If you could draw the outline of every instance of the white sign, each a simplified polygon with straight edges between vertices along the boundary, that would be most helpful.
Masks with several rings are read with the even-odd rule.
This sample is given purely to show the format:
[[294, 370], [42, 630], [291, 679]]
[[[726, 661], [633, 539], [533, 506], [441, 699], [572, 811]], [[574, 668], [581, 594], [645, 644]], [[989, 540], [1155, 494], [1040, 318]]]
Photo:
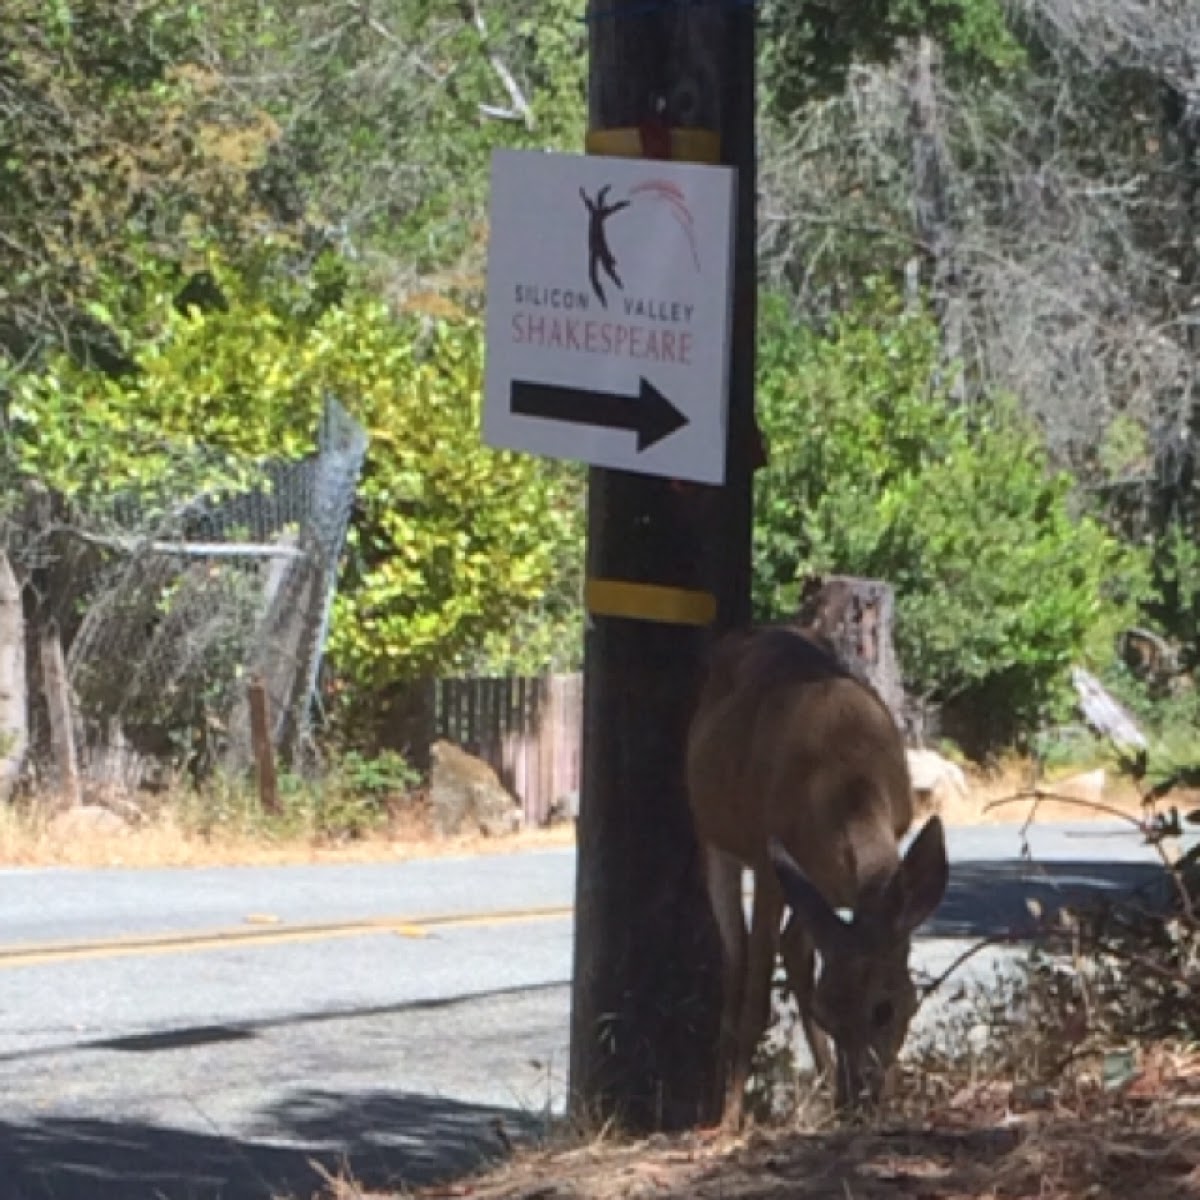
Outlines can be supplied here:
[[715, 484], [723, 483], [725, 472], [733, 239], [734, 169], [635, 159], [498, 150], [493, 156], [488, 271], [484, 441], [492, 446], [587, 462], [599, 466]]

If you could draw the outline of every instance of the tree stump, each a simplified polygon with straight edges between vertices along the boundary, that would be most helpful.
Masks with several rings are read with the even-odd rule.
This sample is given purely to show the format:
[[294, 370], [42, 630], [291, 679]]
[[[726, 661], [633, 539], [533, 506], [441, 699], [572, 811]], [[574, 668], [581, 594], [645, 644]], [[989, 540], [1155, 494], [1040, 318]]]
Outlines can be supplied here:
[[894, 591], [890, 585], [882, 581], [846, 576], [827, 576], [810, 580], [803, 589], [797, 619], [799, 624], [818, 633], [830, 642], [839, 658], [856, 677], [873, 687], [892, 713], [899, 729], [908, 731], [905, 697], [893, 640], [894, 612]]

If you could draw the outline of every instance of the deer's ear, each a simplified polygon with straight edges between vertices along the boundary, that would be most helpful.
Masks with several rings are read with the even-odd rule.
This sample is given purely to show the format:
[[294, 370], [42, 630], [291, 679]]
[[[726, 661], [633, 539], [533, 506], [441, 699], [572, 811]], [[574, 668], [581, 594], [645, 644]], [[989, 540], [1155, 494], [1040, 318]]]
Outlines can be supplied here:
[[793, 919], [799, 922], [809, 935], [823, 958], [847, 952], [853, 939], [853, 930], [837, 914], [776, 837], [768, 839], [768, 853], [788, 906], [792, 909]]
[[933, 914], [942, 901], [949, 879], [949, 866], [943, 824], [939, 816], [933, 815], [910, 845], [893, 882], [896, 907], [895, 923], [898, 929], [905, 933], [911, 933]]

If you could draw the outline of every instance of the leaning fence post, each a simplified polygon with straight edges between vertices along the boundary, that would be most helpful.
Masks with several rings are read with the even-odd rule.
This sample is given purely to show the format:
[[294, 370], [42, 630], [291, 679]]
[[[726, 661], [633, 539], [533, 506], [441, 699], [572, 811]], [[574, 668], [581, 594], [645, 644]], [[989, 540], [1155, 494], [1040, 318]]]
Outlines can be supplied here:
[[60, 804], [70, 808], [78, 807], [83, 801], [75, 737], [70, 687], [62, 644], [57, 621], [51, 618], [45, 621], [40, 632], [40, 654], [44, 691], [49, 717], [51, 745]]
[[282, 811], [279, 798], [273, 745], [270, 733], [268, 698], [261, 675], [255, 674], [251, 679], [248, 690], [251, 740], [255, 762], [260, 803], [263, 811], [272, 815], [280, 815]]

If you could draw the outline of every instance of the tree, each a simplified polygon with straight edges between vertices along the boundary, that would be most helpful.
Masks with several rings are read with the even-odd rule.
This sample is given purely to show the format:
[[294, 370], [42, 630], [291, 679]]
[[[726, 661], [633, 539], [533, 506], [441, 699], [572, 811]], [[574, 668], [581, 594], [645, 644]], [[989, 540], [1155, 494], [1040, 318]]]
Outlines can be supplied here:
[[331, 244], [371, 272], [383, 293], [394, 299], [427, 287], [422, 277], [450, 268], [479, 268], [488, 160], [493, 145], [579, 144], [583, 120], [582, 27], [569, 0], [542, 5], [535, 20], [516, 0], [481, 7], [472, 0], [398, 0], [378, 10], [352, 2], [280, 4], [243, 0], [55, 0], [12, 0], [0, 29], [0, 140], [11, 149], [0, 162], [6, 221], [0, 241], [0, 350], [18, 367], [47, 344], [61, 345], [113, 372], [128, 368], [103, 311], [94, 308], [96, 286], [105, 276], [125, 278], [136, 293], [137, 269], [144, 258], [190, 266], [203, 248], [216, 245], [234, 259], [266, 237], [289, 241], [302, 271]]
[[756, 609], [761, 620], [793, 615], [803, 582], [814, 575], [846, 574], [887, 580], [896, 591], [897, 643], [906, 686], [936, 705], [986, 696], [992, 712], [991, 735], [1007, 740], [1054, 710], [1076, 656], [1109, 652], [1111, 636], [1145, 590], [1144, 565], [1137, 551], [1123, 547], [1092, 518], [1072, 510], [1070, 474], [1051, 468], [1035, 428], [999, 394], [976, 410], [955, 405], [946, 387], [931, 386], [940, 355], [937, 324], [927, 312], [908, 310], [895, 292], [878, 285], [823, 335], [801, 329], [789, 332], [787, 305], [776, 297], [764, 315], [759, 402], [772, 460], [758, 481], [756, 541]]
[[23, 618], [20, 586], [7, 552], [0, 551], [0, 803], [8, 800], [23, 769], [28, 743], [28, 709], [25, 664], [25, 623]]
[[60, 353], [39, 373], [28, 372], [14, 383], [12, 434], [20, 468], [72, 498], [80, 509], [94, 514], [125, 487], [176, 499], [193, 487], [233, 485], [252, 477], [252, 459], [309, 452], [325, 395], [337, 396], [368, 431], [371, 440], [330, 637], [330, 653], [345, 679], [365, 688], [453, 668], [554, 592], [565, 546], [581, 558], [581, 476], [570, 467], [526, 456], [492, 451], [481, 444], [482, 338], [479, 322], [464, 314], [448, 319], [396, 315], [380, 300], [353, 291], [331, 306], [312, 303], [320, 278], [282, 290], [271, 274], [249, 280], [214, 257], [208, 262], [223, 299], [218, 309], [177, 311], [171, 287], [155, 291], [128, 341], [134, 370], [118, 379]]
[[477, 270], [482, 260], [489, 156], [495, 145], [577, 148], [582, 139], [584, 112], [584, 32], [574, 0], [554, 0], [538, 5], [536, 14], [517, 0], [396, 0], [386, 5], [367, 6], [347, 0], [249, 4], [246, 0], [217, 0], [205, 40], [206, 59], [257, 108], [270, 114], [281, 132], [266, 169], [269, 179], [295, 210], [307, 213], [371, 270], [385, 294], [394, 297], [424, 286], [423, 277], [453, 269]]
[[785, 0], [765, 0], [763, 19], [765, 31], [764, 69], [769, 111], [774, 115], [791, 114], [813, 102], [843, 95], [856, 67], [885, 66], [895, 61], [913, 40], [927, 35], [946, 48], [962, 71], [972, 74], [1009, 67], [1020, 58], [1020, 49], [1006, 21], [1003, 6], [995, 0], [870, 0], [850, 6], [817, 2], [796, 5]]
[[[1043, 426], [1052, 455], [1090, 484], [1104, 482], [1103, 446], [1113, 421], [1128, 417], [1152, 439], [1194, 384], [1192, 289], [1179, 271], [1190, 226], [1180, 216], [1179, 197], [1187, 188], [1182, 158], [1163, 136], [1162, 78], [1149, 75], [1112, 40], [1108, 57], [1067, 42], [1047, 13], [1085, 11], [1068, 0], [1028, 0], [997, 42], [1015, 47], [991, 73], [969, 72], [946, 37], [940, 40], [944, 69], [931, 80], [937, 100], [939, 185], [953, 206], [954, 274], [959, 295], [966, 298], [961, 335], [962, 370], [972, 395], [998, 387], [1015, 395]], [[853, 73], [843, 94], [807, 102], [775, 133], [767, 186], [769, 210], [768, 278], [796, 293], [806, 317], [818, 321], [843, 308], [853, 295], [853, 280], [886, 273], [898, 284], [910, 259], [928, 253], [931, 227], [920, 218], [929, 192], [913, 159], [907, 74], [891, 66], [875, 66]], [[1163, 27], [1162, 56], [1187, 45], [1184, 15]]]
[[254, 243], [266, 233], [287, 227], [265, 208], [255, 177], [279, 131], [266, 114], [240, 101], [199, 58], [204, 12], [183, 0], [58, 0], [11, 0], [0, 28], [0, 140], [7, 148], [0, 160], [0, 191], [5, 195], [5, 227], [0, 240], [0, 352], [18, 367], [46, 345], [66, 345], [76, 356], [116, 373], [127, 368], [127, 358], [113, 340], [104, 311], [95, 309], [97, 288], [104, 278], [125, 277], [135, 292], [139, 262], [145, 255], [184, 262], [197, 239], [220, 241], [229, 247]]
[[[374, 10], [358, 4], [158, 3], [68, 0], [47, 7], [19, 0], [0, 30], [4, 141], [16, 149], [0, 164], [10, 216], [0, 240], [0, 392], [8, 441], [23, 473], [53, 485], [96, 520], [119, 489], [168, 493], [240, 484], [246, 458], [307, 450], [321, 385], [339, 392], [377, 434], [332, 635], [342, 666], [360, 683], [429, 670], [478, 668], [578, 661], [581, 485], [577, 471], [484, 451], [476, 430], [481, 344], [477, 321], [488, 160], [493, 144], [579, 143], [583, 125], [583, 30], [573, 3], [555, 0], [532, 18], [520, 3], [402, 0]], [[385, 389], [373, 353], [400, 372]]]
[[855, 52], [841, 94], [827, 90], [798, 98], [777, 89], [768, 118], [766, 258], [768, 280], [796, 296], [800, 318], [823, 326], [862, 294], [858, 281], [883, 274], [897, 287], [918, 277], [941, 320], [947, 361], [957, 360], [958, 398], [986, 404], [999, 391], [1010, 395], [1036, 422], [1054, 465], [1068, 468], [1078, 481], [1075, 498], [1130, 541], [1155, 545], [1156, 597], [1144, 614], [1185, 643], [1184, 662], [1198, 661], [1195, 557], [1190, 550], [1200, 529], [1194, 453], [1198, 388], [1196, 307], [1200, 208], [1195, 5], [1144, 0], [1027, 0], [1006, 9], [1002, 27], [966, 43], [956, 40], [929, 5], [916, 42], [904, 41], [899, 58]]

